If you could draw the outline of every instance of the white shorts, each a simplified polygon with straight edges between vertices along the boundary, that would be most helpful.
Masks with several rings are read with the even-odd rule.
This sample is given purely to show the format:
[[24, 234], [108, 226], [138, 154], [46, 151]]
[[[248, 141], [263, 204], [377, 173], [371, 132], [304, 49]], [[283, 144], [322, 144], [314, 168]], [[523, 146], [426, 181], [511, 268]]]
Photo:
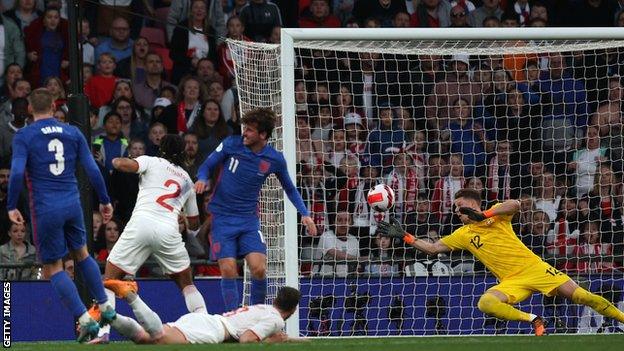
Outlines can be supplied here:
[[221, 320], [221, 316], [204, 313], [188, 313], [179, 318], [177, 321], [171, 323], [167, 323], [169, 326], [177, 328], [186, 338], [191, 344], [215, 344], [224, 342], [226, 330]]
[[150, 218], [131, 218], [120, 237], [109, 254], [107, 261], [129, 274], [135, 274], [151, 254], [166, 274], [179, 273], [190, 266], [190, 259], [181, 236], [177, 228]]

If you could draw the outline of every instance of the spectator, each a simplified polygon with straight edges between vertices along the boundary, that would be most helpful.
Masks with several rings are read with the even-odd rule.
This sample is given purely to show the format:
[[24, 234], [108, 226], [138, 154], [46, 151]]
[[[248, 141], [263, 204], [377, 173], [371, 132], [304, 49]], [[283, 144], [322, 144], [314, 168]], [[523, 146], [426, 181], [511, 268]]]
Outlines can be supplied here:
[[519, 26], [524, 27], [528, 26], [530, 21], [531, 5], [528, 0], [518, 0], [514, 1], [508, 1], [508, 8], [507, 12], [514, 15], [518, 22]]
[[394, 191], [395, 197], [395, 202], [394, 211], [396, 218], [403, 223], [407, 213], [413, 212], [416, 199], [418, 195], [420, 186], [416, 172], [413, 167], [413, 163], [410, 157], [405, 152], [399, 152], [394, 155], [393, 160], [393, 168], [386, 178], [386, 183]]
[[511, 143], [505, 140], [500, 140], [496, 146], [496, 152], [490, 160], [488, 164], [487, 185], [487, 200], [491, 202], [502, 202], [506, 200], [518, 198], [521, 187], [520, 183], [521, 165], [517, 162], [512, 162]]
[[67, 113], [63, 108], [59, 108], [53, 113], [53, 117], [58, 121], [61, 123], [69, 123], [67, 115]]
[[134, 103], [134, 98], [132, 85], [130, 80], [124, 79], [117, 79], [114, 84], [114, 89], [112, 97], [109, 104], [103, 106], [99, 108], [98, 115], [101, 121], [107, 113], [113, 111], [112, 106], [118, 98], [123, 97], [127, 98]]
[[21, 33], [35, 20], [44, 14], [36, 8], [36, 0], [17, 0], [12, 10], [8, 10], [4, 13], [4, 17], [12, 19], [19, 29]]
[[318, 246], [318, 250], [322, 256], [322, 264], [319, 271], [320, 275], [334, 275], [338, 277], [344, 277], [348, 274], [357, 273], [357, 262], [360, 258], [359, 253], [359, 243], [357, 238], [349, 233], [349, 228], [351, 224], [351, 216], [349, 212], [345, 211], [339, 211], [336, 215], [334, 230], [328, 229], [321, 235]]
[[226, 123], [218, 103], [214, 100], [207, 100], [200, 109], [198, 118], [196, 118], [190, 130], [196, 134], [199, 140], [199, 152], [204, 155], [209, 155], [214, 151], [224, 138], [225, 138], [233, 133]]
[[457, 6], [452, 7], [450, 14], [450, 23], [451, 21], [450, 27], [457, 28], [462, 28], [469, 27], [468, 20], [468, 11], [464, 7], [460, 5], [455, 5]]
[[[224, 86], [229, 88], [235, 77], [234, 64], [232, 54], [227, 43], [222, 43], [218, 45], [219, 71], [220, 75], [225, 78], [224, 82]], [[233, 40], [246, 41], [252, 41], [243, 35], [244, 27], [239, 17], [235, 16], [229, 18], [227, 22], [227, 37]]]
[[[0, 247], [0, 264], [35, 264], [37, 260], [36, 248], [26, 240], [26, 228], [24, 224], [11, 224], [8, 233], [10, 241]], [[17, 268], [8, 268], [0, 269], [0, 276], [3, 281], [12, 280], [30, 280], [37, 279], [38, 268], [33, 266], [29, 266]]]
[[407, 12], [406, 4], [404, 0], [370, 0], [368, 1], [355, 1], [353, 11], [353, 15], [360, 24], [365, 27], [367, 26], [365, 22], [369, 19], [374, 19], [379, 22], [380, 26], [385, 27], [392, 27], [392, 22], [397, 12]]
[[540, 89], [539, 85], [540, 75], [540, 69], [537, 60], [528, 60], [526, 63], [525, 79], [516, 83], [516, 88], [524, 94], [524, 101], [529, 104], [534, 105], [538, 104], [540, 100]]
[[425, 192], [427, 188], [426, 174], [426, 170], [428, 163], [429, 154], [426, 150], [426, 136], [424, 132], [419, 130], [415, 130], [413, 136], [413, 142], [405, 146], [404, 150], [410, 157], [413, 161], [413, 167], [418, 178], [419, 188], [421, 193]]
[[[506, 95], [506, 100], [507, 104], [503, 115], [496, 118], [494, 125], [494, 129], [496, 132], [495, 140], [509, 140], [512, 146], [515, 150], [530, 151], [537, 151], [539, 144], [539, 136], [537, 132], [539, 125], [539, 121], [531, 117], [529, 106], [525, 103], [524, 96], [517, 88], [511, 88]], [[521, 164], [527, 164], [531, 153], [527, 152], [521, 154]]]
[[568, 171], [575, 173], [575, 183], [576, 196], [580, 198], [586, 195], [593, 188], [594, 182], [594, 178], [598, 165], [602, 162], [606, 161], [606, 149], [600, 147], [599, 129], [595, 126], [588, 126], [584, 147], [580, 148], [575, 152], [571, 162], [568, 163]]
[[451, 152], [463, 155], [464, 174], [467, 176], [474, 175], [480, 176], [485, 174], [486, 155], [485, 151], [487, 142], [483, 128], [480, 124], [474, 122], [471, 115], [471, 106], [469, 102], [463, 98], [459, 98], [453, 104], [451, 115], [451, 120], [449, 125], [451, 145]]
[[609, 27], [613, 26], [613, 17], [616, 12], [614, 1], [602, 0], [584, 0], [575, 4], [573, 3], [569, 5], [570, 14], [566, 16], [562, 16], [562, 19], [567, 26], [582, 27]]
[[152, 156], [156, 157], [160, 156], [160, 150], [159, 152], [161, 142], [163, 137], [167, 134], [167, 130], [166, 126], [159, 122], [151, 124], [148, 134], [148, 143], [146, 149], [146, 153], [148, 156]]
[[175, 86], [163, 79], [163, 74], [164, 70], [163, 66], [162, 57], [156, 53], [148, 53], [145, 58], [145, 79], [140, 82], [136, 80], [132, 81], [133, 94], [136, 102], [138, 105], [143, 107], [147, 110], [152, 110], [155, 101], [160, 95], [163, 88], [168, 87], [175, 89]]
[[[450, 223], [452, 212], [452, 208], [454, 201], [456, 192], [463, 188], [464, 180], [464, 173], [462, 161], [462, 156], [458, 154], [452, 154], [450, 157], [450, 172], [448, 172], [448, 176], [443, 176], [434, 184], [433, 193], [431, 201], [431, 206], [432, 212], [437, 218], [440, 223], [445, 224]], [[430, 157], [430, 162], [433, 160]], [[432, 178], [430, 172], [430, 179]], [[441, 175], [445, 173], [444, 173], [440, 172]]]
[[146, 140], [148, 128], [148, 121], [147, 117], [136, 105], [132, 100], [124, 96], [121, 96], [115, 100], [112, 105], [112, 111], [117, 113], [121, 118], [121, 134], [129, 139], [135, 139]]
[[183, 164], [184, 168], [191, 177], [193, 181], [197, 181], [197, 171], [199, 167], [204, 160], [206, 155], [199, 153], [199, 140], [198, 135], [192, 132], [188, 132], [184, 134], [185, 147], [184, 152], [185, 156]]
[[223, 110], [223, 103], [224, 89], [222, 84], [218, 82], [212, 82], [208, 87], [208, 98], [212, 99], [216, 101], [221, 105]]
[[399, 262], [401, 262], [401, 258], [396, 257], [392, 239], [388, 237], [383, 237], [378, 234], [375, 237], [375, 248], [373, 248], [369, 257], [370, 261], [366, 268], [366, 273], [378, 277], [387, 277], [398, 276], [400, 271], [399, 268]]
[[10, 160], [12, 152], [12, 141], [15, 134], [17, 132], [21, 129], [26, 126], [26, 122], [31, 116], [28, 110], [28, 100], [25, 98], [17, 98], [12, 103], [12, 108], [11, 113], [13, 118], [4, 125], [0, 125], [0, 162], [3, 160]]
[[85, 84], [84, 90], [92, 106], [96, 108], [100, 108], [110, 101], [113, 96], [117, 79], [113, 73], [116, 67], [116, 61], [114, 56], [109, 53], [104, 53], [99, 55], [98, 64], [98, 73], [90, 78]]
[[488, 16], [483, 20], [482, 27], [489, 28], [496, 28], [501, 27], [501, 22], [499, 18], [495, 16]]
[[549, 21], [548, 10], [547, 6], [542, 2], [536, 1], [531, 5], [529, 19], [531, 23], [533, 23], [537, 20], [540, 20], [544, 22], [544, 26], [548, 24]]
[[530, 222], [520, 240], [537, 255], [543, 258], [548, 258], [548, 253], [546, 250], [548, 237], [552, 236], [551, 231], [551, 221], [547, 213], [541, 210], [537, 210], [532, 213], [531, 222]]
[[167, 106], [171, 105], [171, 101], [167, 98], [163, 97], [159, 97], [154, 101], [154, 105], [152, 109], [151, 118], [151, 123], [153, 123], [161, 119], [161, 117], [162, 113]]
[[613, 244], [601, 241], [601, 224], [600, 220], [591, 220], [583, 224], [582, 236], [579, 244], [574, 248], [572, 265], [571, 269], [580, 274], [601, 273], [610, 272], [614, 270]]
[[[173, 34], [176, 27], [175, 24], [182, 22], [188, 18], [191, 11], [192, 0], [172, 0], [167, 18], [167, 25], [166, 27], [167, 37], [170, 42], [173, 42]], [[216, 0], [206, 1], [205, 13], [208, 20], [207, 25], [211, 28], [210, 32], [214, 34], [217, 38], [224, 38], [226, 34], [225, 16], [220, 1]], [[234, 11], [239, 11], [244, 6], [245, 0], [235, 0], [235, 10], [229, 14], [231, 16]], [[207, 31], [203, 33], [208, 33]]]
[[302, 28], [337, 28], [341, 26], [340, 20], [335, 16], [331, 14], [329, 0], [310, 0], [309, 15], [305, 15], [299, 18], [299, 26]]
[[4, 82], [1, 88], [0, 86], [0, 103], [4, 103], [14, 97], [13, 84], [17, 79], [22, 79], [23, 75], [22, 66], [16, 63], [9, 63], [5, 68], [2, 77]]
[[332, 12], [340, 21], [344, 25], [350, 20], [354, 20], [352, 16], [355, 0], [334, 0], [333, 3], [333, 7]]
[[3, 42], [0, 47], [0, 51], [3, 55], [0, 62], [0, 67], [8, 66], [12, 63], [16, 63], [22, 68], [25, 64], [25, 52], [24, 39], [21, 31], [9, 18], [4, 15], [0, 16], [0, 28], [4, 33]]
[[331, 114], [331, 110], [329, 104], [324, 104], [318, 107], [318, 118], [316, 118], [316, 126], [312, 126], [312, 133], [311, 137], [313, 140], [324, 141], [328, 141], [330, 132], [335, 128], [335, 124], [333, 122], [333, 118]]
[[[79, 34], [80, 36], [79, 40], [80, 42], [82, 53], [83, 63], [91, 65], [91, 66], [95, 64], [95, 47], [93, 42], [97, 43], [97, 38], [91, 40], [89, 37], [91, 33], [91, 28], [89, 20], [86, 18], [81, 18], [81, 26]], [[83, 78], [86, 82], [86, 79], [83, 75]]]
[[[7, 202], [8, 187], [10, 172], [10, 164], [9, 159], [0, 158], [0, 204], [1, 208], [6, 208]], [[7, 211], [0, 211], [0, 244], [3, 244], [9, 241], [8, 233], [11, 225], [11, 221], [9, 219]]]
[[537, 193], [536, 197], [535, 206], [536, 209], [543, 211], [548, 215], [548, 218], [554, 221], [561, 201], [561, 196], [557, 194], [555, 182], [555, 176], [550, 172], [544, 171], [538, 179], [535, 185]]
[[210, 25], [206, 10], [206, 2], [203, 0], [191, 0], [188, 18], [179, 23], [180, 25], [175, 28], [171, 39], [170, 52], [170, 56], [174, 64], [172, 72], [172, 81], [175, 85], [180, 82], [181, 78], [196, 69], [199, 60], [205, 57], [209, 57], [214, 63], [217, 57], [215, 37]]
[[115, 76], [128, 79], [134, 82], [144, 82], [146, 75], [146, 60], [149, 49], [149, 43], [147, 39], [143, 37], [138, 37], [133, 44], [132, 54], [128, 57], [117, 62], [116, 68], [114, 74]]
[[210, 86], [214, 82], [223, 83], [224, 79], [215, 69], [214, 63], [210, 59], [206, 58], [203, 58], [198, 61], [195, 73], [197, 77], [202, 82], [203, 82], [206, 87]]
[[500, 0], [483, 0], [483, 5], [479, 7], [470, 13], [469, 21], [472, 27], [478, 27], [485, 26], [485, 19], [488, 17], [496, 17], [500, 21], [503, 14], [503, 10], [499, 7], [500, 3]]
[[[415, 211], [407, 214], [404, 221], [406, 226], [406, 230], [413, 234], [420, 239], [429, 239], [435, 241], [440, 237], [440, 228], [437, 217], [432, 212], [431, 202], [427, 196], [420, 194], [416, 199], [414, 207]], [[423, 259], [427, 255], [421, 255]]]
[[273, 44], [280, 44], [281, 42], [281, 31], [282, 27], [280, 26], [276, 26], [272, 28], [270, 37], [269, 38], [268, 43]]
[[397, 28], [408, 28], [411, 26], [410, 22], [411, 20], [410, 15], [406, 12], [405, 12], [400, 11], [395, 14], [393, 19], [392, 22], [392, 27]]
[[621, 198], [622, 194], [620, 189], [621, 183], [618, 183], [609, 164], [603, 163], [599, 167], [595, 175], [593, 189], [588, 193], [590, 214], [597, 214], [601, 220], [611, 223], [616, 224], [622, 220], [621, 208], [622, 204]]
[[322, 153], [324, 158], [325, 156], [334, 167], [338, 167], [343, 159], [348, 156], [350, 152], [346, 147], [345, 135], [345, 131], [342, 129], [332, 129], [329, 133], [326, 150]]
[[122, 17], [117, 17], [113, 19], [110, 29], [110, 37], [104, 38], [96, 48], [95, 51], [95, 60], [100, 61], [100, 56], [105, 53], [108, 53], [114, 57], [116, 63], [125, 59], [132, 55], [133, 47], [133, 42], [130, 38], [130, 26], [128, 20]]
[[504, 12], [502, 16], [501, 17], [501, 27], [511, 28], [515, 28], [520, 27], [520, 22], [516, 14], [514, 13], [508, 12]]
[[251, 0], [246, 6], [241, 9], [240, 17], [245, 27], [245, 35], [256, 42], [267, 42], [272, 30], [276, 26], [282, 26], [282, 21], [279, 9], [276, 5], [266, 0]]
[[390, 170], [392, 158], [392, 150], [389, 148], [401, 148], [405, 140], [405, 133], [396, 122], [393, 118], [392, 106], [384, 106], [379, 108], [379, 124], [377, 128], [370, 132], [368, 139], [368, 153], [370, 156], [370, 164], [374, 167], [382, 167], [384, 170], [383, 174]]
[[620, 105], [618, 102], [607, 102], [599, 105], [596, 111], [592, 116], [590, 124], [599, 127], [600, 145], [601, 147], [609, 150], [609, 157], [613, 164], [613, 168], [620, 173], [624, 167], [622, 161], [624, 154], [624, 129]]
[[320, 161], [324, 156], [323, 143], [318, 140], [312, 140], [311, 135], [311, 131], [307, 121], [308, 121], [308, 117], [302, 116], [297, 116], [297, 135], [296, 156], [297, 164], [303, 167], [313, 168], [322, 161]]
[[428, 27], [432, 28], [445, 27], [449, 27], [451, 24], [450, 16], [451, 6], [447, 0], [423, 0], [416, 8], [414, 13], [411, 16], [411, 27]]
[[476, 9], [476, 7], [472, 1], [468, 0], [454, 0], [449, 2], [452, 8], [459, 6], [468, 14]]
[[103, 239], [99, 244], [100, 247], [98, 251], [96, 259], [100, 262], [105, 262], [109, 254], [113, 247], [119, 239], [120, 235], [123, 231], [123, 225], [121, 221], [117, 218], [113, 217], [110, 221], [100, 227], [100, 232], [97, 237]]
[[179, 85], [175, 103], [165, 108], [160, 119], [170, 133], [184, 133], [192, 126], [198, 116], [201, 105], [207, 98], [207, 92], [205, 87], [198, 78], [189, 76], [182, 79]]
[[120, 116], [117, 112], [109, 112], [104, 118], [104, 124], [105, 134], [95, 139], [93, 143], [94, 157], [99, 164], [106, 179], [113, 172], [112, 159], [119, 157], [124, 157], [127, 153], [128, 141], [121, 133], [122, 120]]
[[25, 47], [29, 64], [27, 69], [29, 80], [32, 86], [39, 86], [50, 76], [62, 77], [64, 81], [67, 76], [66, 70], [69, 66], [68, 49], [68, 25], [66, 20], [60, 18], [60, 11], [56, 8], [47, 8], [42, 17], [35, 20], [24, 30]]
[[579, 228], [579, 224], [577, 216], [578, 212], [576, 208], [576, 202], [574, 198], [565, 198], [561, 203], [555, 220], [553, 229], [546, 241], [547, 246], [546, 250], [549, 255], [554, 258], [554, 266], [558, 269], [567, 269], [571, 268], [569, 264], [568, 259], [572, 256], [574, 249], [577, 244], [580, 233]]
[[55, 105], [58, 109], [67, 104], [67, 98], [65, 90], [63, 83], [60, 78], [53, 76], [49, 76], [43, 83], [43, 87], [47, 88], [53, 96]]
[[10, 121], [12, 117], [10, 114], [11, 109], [12, 101], [18, 98], [27, 98], [31, 91], [31, 86], [29, 82], [25, 79], [19, 78], [14, 81], [11, 89], [13, 95], [0, 106], [0, 119], [3, 125], [4, 124]]
[[227, 21], [228, 19], [235, 16], [240, 16], [240, 13], [243, 7], [247, 5], [248, 0], [233, 0], [233, 2], [231, 10], [225, 16]]

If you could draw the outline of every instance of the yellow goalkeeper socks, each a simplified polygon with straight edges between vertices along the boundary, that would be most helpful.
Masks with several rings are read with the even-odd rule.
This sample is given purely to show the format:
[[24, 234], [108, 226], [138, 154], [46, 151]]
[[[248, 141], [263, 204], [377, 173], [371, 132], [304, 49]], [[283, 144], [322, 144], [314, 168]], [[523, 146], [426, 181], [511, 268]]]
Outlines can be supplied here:
[[531, 318], [530, 314], [519, 310], [509, 304], [505, 303], [501, 301], [493, 294], [486, 293], [479, 298], [478, 306], [479, 310], [488, 315], [502, 319], [507, 320], [513, 320], [530, 322]]
[[582, 304], [590, 307], [602, 315], [606, 317], [613, 318], [620, 322], [624, 323], [624, 312], [619, 310], [610, 302], [606, 299], [601, 296], [592, 293], [588, 291], [583, 288], [579, 287], [574, 292], [572, 296], [572, 301], [575, 303]]

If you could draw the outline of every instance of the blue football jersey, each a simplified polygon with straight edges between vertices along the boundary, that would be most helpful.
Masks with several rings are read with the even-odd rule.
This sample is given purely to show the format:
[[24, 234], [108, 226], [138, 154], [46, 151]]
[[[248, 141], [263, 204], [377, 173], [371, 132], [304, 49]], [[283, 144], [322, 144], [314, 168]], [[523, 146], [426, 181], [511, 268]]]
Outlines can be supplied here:
[[82, 164], [98, 194], [101, 203], [110, 203], [103, 178], [92, 156], [87, 143], [82, 133], [76, 127], [59, 122], [53, 118], [47, 118], [36, 122], [20, 130], [15, 134], [12, 145], [13, 149], [7, 208], [11, 210], [16, 208], [16, 202], [23, 185], [23, 180], [25, 175], [31, 199], [38, 213], [52, 211], [59, 208], [67, 207], [80, 201], [78, 186], [75, 174], [77, 161]]
[[288, 175], [286, 162], [282, 153], [267, 144], [260, 152], [255, 153], [243, 144], [243, 136], [229, 136], [207, 158], [198, 170], [198, 180], [207, 181], [209, 175], [220, 167], [220, 173], [217, 177], [213, 196], [209, 204], [209, 212], [223, 215], [244, 216], [257, 215], [258, 201], [261, 189], [267, 177], [271, 174], [276, 175], [288, 197], [302, 215], [308, 215], [307, 210], [299, 193]]

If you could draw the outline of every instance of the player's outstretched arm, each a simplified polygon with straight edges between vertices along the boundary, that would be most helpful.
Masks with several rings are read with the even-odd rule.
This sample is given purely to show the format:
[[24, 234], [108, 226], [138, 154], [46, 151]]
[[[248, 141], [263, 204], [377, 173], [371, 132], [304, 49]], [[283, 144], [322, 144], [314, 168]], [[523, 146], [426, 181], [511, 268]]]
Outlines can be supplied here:
[[310, 342], [310, 339], [306, 338], [296, 337], [290, 337], [285, 333], [282, 331], [280, 331], [266, 338], [263, 342], [268, 343], [293, 343]]
[[139, 169], [139, 165], [137, 161], [129, 158], [121, 157], [119, 158], [115, 158], [112, 160], [112, 164], [115, 169], [123, 172], [130, 173], [137, 173]]
[[491, 208], [482, 212], [468, 207], [461, 207], [456, 210], [461, 214], [465, 215], [471, 220], [475, 222], [479, 222], [484, 220], [488, 218], [500, 215], [512, 215], [516, 213], [520, 210], [520, 202], [516, 200], [508, 200], [497, 206]]
[[307, 209], [299, 192], [293, 183], [288, 173], [285, 159], [282, 158], [281, 163], [275, 173], [287, 196], [291, 202], [302, 216], [301, 220], [303, 225], [305, 225], [309, 235], [313, 236], [317, 236], [317, 228]]
[[228, 137], [205, 159], [203, 163], [199, 166], [197, 174], [197, 180], [195, 184], [195, 191], [197, 194], [201, 194], [208, 189], [207, 185], [210, 176], [219, 164], [221, 164], [227, 155], [227, 144], [230, 137]]
[[429, 255], [434, 255], [438, 253], [447, 252], [452, 250], [439, 240], [432, 243], [428, 241], [418, 239], [411, 234], [404, 231], [399, 221], [392, 217], [389, 222], [382, 221], [378, 223], [377, 231], [383, 236], [394, 238], [399, 238], [409, 245]]

